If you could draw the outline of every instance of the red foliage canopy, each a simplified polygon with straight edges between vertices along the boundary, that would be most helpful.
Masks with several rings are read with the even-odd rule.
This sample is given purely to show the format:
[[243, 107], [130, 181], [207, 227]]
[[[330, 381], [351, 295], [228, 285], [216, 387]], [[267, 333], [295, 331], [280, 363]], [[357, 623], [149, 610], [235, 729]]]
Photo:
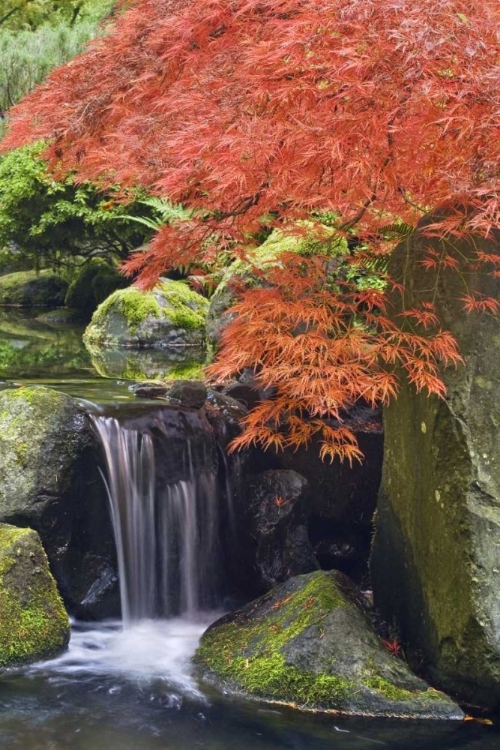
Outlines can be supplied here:
[[[475, 4], [462, 0], [195, 0], [140, 0], [122, 13], [113, 31], [51, 77], [11, 112], [11, 130], [2, 147], [9, 148], [39, 137], [51, 139], [48, 155], [57, 169], [77, 169], [81, 177], [128, 185], [139, 183], [193, 210], [190, 218], [162, 229], [147, 251], [134, 256], [126, 267], [150, 284], [168, 267], [209, 258], [228, 246], [242, 253], [266, 216], [267, 223], [291, 227], [314, 212], [334, 211], [340, 232], [355, 226], [357, 237], [369, 242], [372, 253], [385, 251], [380, 228], [399, 219], [411, 225], [437, 207], [448, 207], [445, 218], [430, 229], [439, 234], [483, 233], [500, 226], [499, 181], [500, 107], [500, 4], [495, 0]], [[245, 439], [281, 446], [309, 440], [314, 432], [322, 435], [325, 455], [357, 456], [355, 441], [345, 428], [326, 425], [323, 416], [339, 417], [339, 408], [361, 397], [377, 402], [396, 392], [397, 379], [385, 366], [397, 360], [418, 387], [442, 393], [437, 367], [440, 360], [457, 362], [458, 356], [450, 336], [434, 327], [424, 335], [404, 331], [385, 316], [385, 295], [328, 279], [327, 264], [316, 257], [296, 263], [289, 257], [274, 278], [274, 288], [250, 291], [239, 304], [239, 318], [228, 331], [217, 372], [223, 375], [245, 366], [258, 366], [261, 383], [278, 385], [277, 397], [251, 413]], [[415, 312], [420, 324], [435, 325], [431, 309]]]

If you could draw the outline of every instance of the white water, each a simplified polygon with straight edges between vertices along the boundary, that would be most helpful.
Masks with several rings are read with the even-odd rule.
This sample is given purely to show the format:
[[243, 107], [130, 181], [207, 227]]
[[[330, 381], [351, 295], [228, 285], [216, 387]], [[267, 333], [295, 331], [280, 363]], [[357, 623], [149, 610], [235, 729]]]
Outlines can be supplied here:
[[[102, 475], [107, 489], [116, 543], [122, 613], [122, 621], [74, 625], [68, 651], [56, 659], [30, 667], [31, 674], [45, 674], [55, 680], [98, 677], [107, 678], [108, 692], [121, 691], [124, 681], [143, 684], [160, 679], [174, 708], [184, 696], [203, 699], [192, 675], [191, 658], [205, 629], [221, 613], [200, 611], [210, 598], [210, 587], [217, 568], [218, 502], [216, 480], [214, 472], [195, 472], [188, 439], [182, 470], [186, 478], [162, 487], [157, 487], [155, 447], [152, 434], [145, 428], [140, 431], [113, 418], [94, 416], [93, 421], [103, 447], [105, 466]], [[169, 459], [161, 453], [165, 446], [156, 449], [161, 461]]]
[[[156, 481], [155, 450], [152, 435], [146, 430], [141, 433], [132, 427], [121, 424], [116, 418], [94, 417], [94, 423], [103, 447], [106, 463], [103, 475], [108, 494], [117, 549], [122, 615], [125, 629], [145, 619], [183, 615], [191, 619], [210, 603], [217, 567], [218, 505], [216, 478], [213, 472], [196, 472], [192, 460], [190, 443], [187, 439], [184, 472], [186, 479], [158, 488]], [[161, 455], [160, 460], [168, 460], [168, 456]]]
[[86, 624], [79, 623], [74, 626], [68, 650], [61, 656], [53, 660], [36, 664], [26, 670], [32, 674], [43, 674], [57, 678], [107, 677], [112, 683], [105, 688], [111, 693], [120, 690], [124, 680], [146, 685], [156, 680], [162, 681], [173, 705], [184, 696], [204, 700], [192, 675], [191, 658], [205, 629], [219, 615], [213, 612], [199, 615], [197, 619], [175, 618], [168, 620], [144, 620], [124, 630], [120, 621]]

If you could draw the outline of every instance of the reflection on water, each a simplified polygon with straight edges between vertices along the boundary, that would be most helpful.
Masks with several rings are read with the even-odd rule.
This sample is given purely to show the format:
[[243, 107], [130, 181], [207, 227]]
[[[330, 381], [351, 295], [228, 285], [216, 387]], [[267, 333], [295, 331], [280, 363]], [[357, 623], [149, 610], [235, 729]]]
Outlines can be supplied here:
[[197, 620], [146, 621], [127, 631], [122, 631], [117, 623], [75, 626], [68, 652], [60, 658], [3, 677], [0, 681], [0, 749], [6, 750], [197, 750], [343, 750], [367, 750], [375, 748], [418, 750], [495, 750], [500, 747], [500, 737], [495, 729], [467, 723], [444, 723], [357, 719], [302, 714], [284, 708], [250, 703], [213, 695], [208, 688], [196, 686], [189, 659], [205, 626], [212, 618], [208, 615]]
[[87, 350], [82, 340], [83, 326], [75, 324], [48, 322], [40, 318], [40, 310], [23, 310], [12, 308], [0, 308], [0, 389], [14, 382], [24, 385], [44, 383], [74, 396], [101, 403], [134, 399], [127, 389], [131, 381], [150, 379], [193, 379], [201, 376], [201, 370], [205, 356], [203, 351], [187, 349], [170, 352], [159, 349], [134, 350], [130, 349], [95, 349]]

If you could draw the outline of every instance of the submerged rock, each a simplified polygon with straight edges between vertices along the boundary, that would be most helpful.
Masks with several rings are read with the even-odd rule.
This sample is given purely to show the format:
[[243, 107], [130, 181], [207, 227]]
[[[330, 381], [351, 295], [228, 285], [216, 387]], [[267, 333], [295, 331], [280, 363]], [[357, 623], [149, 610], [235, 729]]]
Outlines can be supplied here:
[[[97, 617], [118, 614], [118, 597], [116, 578], [115, 548], [104, 485], [98, 471], [99, 446], [87, 416], [71, 397], [45, 387], [28, 387], [0, 391], [0, 521], [33, 528], [39, 533], [65, 602], [72, 613], [80, 617]], [[97, 597], [95, 583], [98, 579], [102, 584]]]
[[63, 305], [68, 283], [63, 279], [50, 271], [42, 271], [38, 274], [34, 271], [20, 271], [0, 277], [0, 305], [8, 305], [24, 307], [57, 307]]
[[[448, 390], [445, 400], [417, 393], [405, 383], [397, 399], [385, 411], [385, 457], [371, 565], [376, 605], [388, 622], [396, 622], [407, 656], [416, 663], [424, 663], [434, 683], [473, 704], [499, 710], [500, 704], [500, 386], [498, 371], [500, 344], [500, 319], [494, 315], [466, 314], [463, 309], [463, 294], [500, 298], [500, 281], [487, 272], [464, 270], [467, 259], [473, 260], [477, 252], [498, 253], [498, 242], [474, 238], [443, 246], [436, 240], [417, 233], [395, 251], [389, 272], [398, 281], [404, 273], [407, 304], [433, 302], [441, 323], [455, 335], [466, 364], [441, 373]], [[432, 248], [438, 255], [449, 254], [457, 261], [459, 271], [441, 268], [437, 277], [421, 264]]]
[[437, 719], [462, 719], [463, 714], [459, 707], [445, 695], [431, 688], [422, 680], [413, 675], [405, 663], [387, 651], [372, 626], [349, 579], [337, 572], [318, 572], [290, 579], [259, 599], [216, 622], [204, 634], [194, 659], [200, 676], [221, 690], [279, 703], [287, 703], [306, 710], [329, 710], [358, 715]]
[[69, 641], [70, 623], [58, 592], [56, 584], [49, 570], [48, 561], [36, 532], [30, 529], [20, 529], [0, 523], [0, 667], [7, 667], [55, 657], [65, 649]]
[[107, 347], [154, 348], [199, 347], [203, 345], [205, 337], [205, 320], [208, 307], [208, 300], [192, 290], [182, 281], [165, 280], [149, 292], [144, 292], [135, 287], [131, 287], [114, 292], [97, 308], [84, 335], [84, 342], [90, 346]]

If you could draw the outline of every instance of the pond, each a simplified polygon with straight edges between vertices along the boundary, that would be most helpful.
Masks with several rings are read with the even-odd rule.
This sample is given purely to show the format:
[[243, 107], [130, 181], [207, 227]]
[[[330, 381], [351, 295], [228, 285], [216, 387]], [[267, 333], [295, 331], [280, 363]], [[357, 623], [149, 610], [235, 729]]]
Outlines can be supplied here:
[[[379, 747], [413, 750], [459, 748], [466, 750], [500, 750], [500, 735], [495, 727], [469, 722], [443, 723], [361, 719], [300, 713], [283, 707], [252, 703], [212, 693], [210, 689], [198, 686], [191, 671], [190, 658], [205, 627], [218, 613], [180, 619], [144, 621], [123, 631], [121, 622], [74, 623], [69, 651], [56, 660], [3, 674], [0, 683], [0, 750], [194, 750], [198, 748], [216, 750], [361, 750]], [[100, 358], [88, 352], [81, 341], [83, 327], [50, 323], [37, 318], [41, 312], [26, 314], [13, 310], [0, 312], [0, 388], [37, 383], [49, 385], [74, 396], [98, 403], [126, 403], [135, 399], [129, 388], [133, 380], [185, 372], [197, 363], [170, 358], [162, 351], [128, 352], [124, 350], [105, 353]]]

